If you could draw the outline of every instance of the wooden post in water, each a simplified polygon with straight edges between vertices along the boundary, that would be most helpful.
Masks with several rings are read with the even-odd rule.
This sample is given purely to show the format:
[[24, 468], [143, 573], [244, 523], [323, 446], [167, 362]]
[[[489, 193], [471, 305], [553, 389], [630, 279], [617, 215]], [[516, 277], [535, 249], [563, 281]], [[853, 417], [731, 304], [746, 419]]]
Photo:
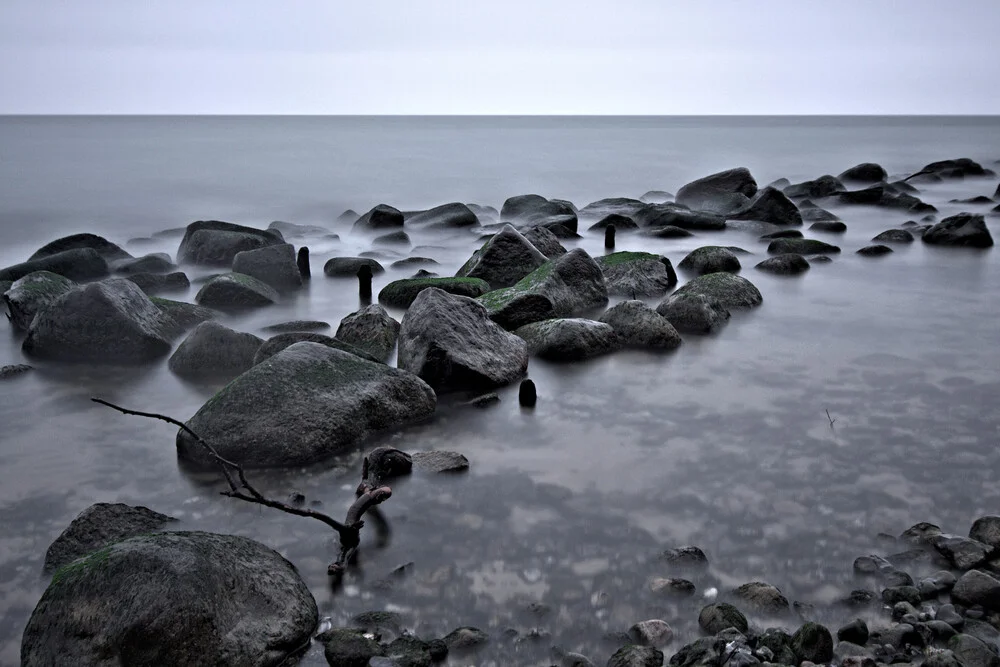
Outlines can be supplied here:
[[534, 382], [530, 379], [525, 379], [520, 383], [518, 396], [519, 402], [522, 407], [535, 407], [537, 400], [537, 391]]
[[357, 273], [357, 276], [359, 280], [359, 297], [363, 300], [371, 301], [372, 295], [372, 285], [373, 273], [370, 265], [366, 264], [360, 267]]
[[311, 273], [308, 247], [304, 246], [299, 248], [297, 255], [297, 266], [302, 279], [307, 280], [311, 278]]
[[615, 245], [616, 228], [613, 224], [609, 224], [605, 229], [605, 234], [604, 245], [606, 249], [614, 249]]

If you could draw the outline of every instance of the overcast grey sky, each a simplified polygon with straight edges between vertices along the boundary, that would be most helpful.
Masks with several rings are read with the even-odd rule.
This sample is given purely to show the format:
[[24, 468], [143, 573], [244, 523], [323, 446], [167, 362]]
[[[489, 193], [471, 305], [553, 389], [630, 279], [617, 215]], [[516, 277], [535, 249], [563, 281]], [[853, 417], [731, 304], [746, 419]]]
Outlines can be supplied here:
[[463, 0], [0, 0], [0, 113], [610, 114], [940, 113], [1000, 114], [1000, 63], [995, 42], [1000, 23], [1000, 0], [688, 0], [505, 0], [498, 2]]

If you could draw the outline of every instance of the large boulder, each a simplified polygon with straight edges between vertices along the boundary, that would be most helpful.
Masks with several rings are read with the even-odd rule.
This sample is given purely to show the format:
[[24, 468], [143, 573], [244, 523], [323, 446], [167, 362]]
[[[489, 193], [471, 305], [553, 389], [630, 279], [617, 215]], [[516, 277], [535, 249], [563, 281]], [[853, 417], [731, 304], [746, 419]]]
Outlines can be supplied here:
[[796, 254], [801, 255], [824, 254], [835, 254], [840, 252], [840, 248], [828, 243], [814, 239], [798, 238], [784, 238], [780, 239], [776, 239], [769, 244], [767, 251], [770, 254]]
[[193, 304], [153, 296], [149, 299], [160, 311], [167, 321], [167, 330], [171, 336], [176, 336], [204, 321], [211, 320], [217, 315], [216, 311], [209, 308]]
[[581, 220], [591, 221], [603, 219], [611, 215], [615, 215], [630, 219], [639, 211], [648, 206], [644, 201], [628, 198], [606, 198], [589, 204], [579, 210], [578, 215]]
[[716, 213], [725, 216], [745, 208], [749, 201], [757, 192], [757, 184], [747, 168], [736, 168], [703, 177], [685, 185], [677, 192], [676, 202], [695, 210]]
[[704, 335], [712, 333], [720, 329], [731, 317], [729, 310], [722, 306], [718, 299], [704, 294], [683, 293], [681, 294], [672, 294], [657, 305], [656, 312], [666, 318], [678, 332], [684, 333]]
[[296, 260], [295, 248], [291, 244], [283, 243], [254, 250], [238, 252], [233, 261], [232, 270], [234, 274], [248, 275], [264, 283], [279, 292], [290, 291], [301, 287], [303, 281]]
[[60, 664], [157, 666], [206, 664], [237, 667], [278, 666], [307, 643], [317, 623], [317, 603], [293, 565], [272, 549], [244, 537], [195, 532], [166, 532], [133, 537], [106, 547], [57, 571], [31, 616], [22, 637], [21, 664], [25, 667]]
[[118, 541], [139, 535], [154, 532], [177, 519], [170, 517], [141, 506], [131, 506], [120, 503], [97, 503], [89, 507], [79, 514], [48, 548], [45, 556], [44, 571], [51, 572], [75, 560]]
[[968, 606], [980, 605], [1000, 612], [1000, 579], [982, 571], [976, 570], [970, 570], [962, 575], [956, 583], [951, 592], [953, 600]]
[[685, 284], [674, 293], [675, 295], [690, 294], [699, 294], [711, 297], [717, 300], [722, 307], [727, 309], [740, 308], [750, 308], [758, 306], [762, 303], [762, 297], [758, 289], [748, 280], [740, 276], [725, 272], [718, 272], [700, 276]]
[[763, 582], [755, 581], [741, 585], [733, 593], [749, 610], [767, 614], [781, 614], [788, 611], [790, 607], [788, 599], [783, 595], [777, 587]]
[[629, 347], [666, 350], [676, 349], [683, 341], [677, 331], [667, 319], [641, 301], [631, 300], [617, 304], [602, 315], [598, 321], [612, 326], [622, 345]]
[[541, 226], [551, 229], [560, 226], [573, 233], [578, 232], [578, 219], [577, 214], [573, 207], [565, 202], [547, 199], [539, 195], [532, 194], [509, 197], [504, 203], [500, 213], [502, 221], [516, 222], [522, 225], [533, 226]]
[[781, 191], [771, 187], [765, 187], [755, 194], [745, 207], [733, 213], [727, 217], [736, 220], [745, 220], [766, 222], [779, 225], [802, 225], [802, 217], [797, 206]]
[[18, 329], [27, 330], [35, 316], [76, 286], [74, 282], [59, 275], [46, 271], [38, 271], [29, 274], [15, 281], [3, 294], [3, 300], [7, 307], [12, 325]]
[[934, 225], [923, 234], [922, 239], [926, 244], [964, 247], [985, 248], [992, 247], [994, 243], [990, 232], [984, 221], [984, 216], [979, 214], [962, 213], [949, 217]]
[[271, 337], [258, 348], [253, 360], [254, 366], [268, 359], [294, 344], [302, 342], [310, 342], [352, 354], [368, 361], [379, 363], [383, 363], [384, 360], [368, 353], [367, 351], [345, 341], [319, 333], [298, 331], [282, 333]]
[[621, 342], [615, 330], [609, 324], [581, 318], [566, 318], [546, 320], [525, 325], [515, 330], [515, 334], [526, 341], [530, 354], [553, 361], [575, 361], [587, 359], [615, 351], [620, 348]]
[[834, 641], [830, 632], [825, 626], [812, 622], [807, 622], [792, 636], [791, 647], [799, 660], [812, 662], [816, 664], [828, 664], [833, 658]]
[[414, 278], [397, 280], [389, 283], [378, 293], [378, 300], [388, 306], [400, 308], [408, 308], [422, 291], [429, 288], [436, 288], [452, 294], [474, 298], [490, 292], [490, 285], [482, 279], [467, 277], [442, 277], [440, 278]]
[[222, 379], [227, 381], [239, 375], [252, 367], [255, 355], [264, 341], [255, 335], [235, 331], [213, 321], [207, 321], [198, 325], [181, 343], [170, 357], [168, 363], [170, 370], [181, 377], [196, 379]]
[[399, 210], [391, 206], [383, 204], [379, 204], [371, 209], [356, 220], [353, 226], [354, 230], [366, 231], [399, 228], [404, 227], [404, 216]]
[[641, 296], [660, 296], [677, 284], [677, 277], [670, 260], [665, 257], [649, 253], [624, 251], [597, 257], [595, 260], [602, 270], [609, 295], [617, 295], [635, 298]]
[[511, 225], [507, 224], [484, 244], [459, 270], [456, 275], [460, 277], [478, 278], [487, 282], [492, 290], [512, 286], [545, 262], [547, 257]]
[[274, 304], [281, 298], [275, 289], [257, 279], [245, 274], [235, 273], [229, 273], [216, 276], [203, 285], [195, 297], [195, 301], [200, 305], [224, 311], [234, 311]]
[[975, 520], [970, 530], [969, 537], [981, 543], [987, 544], [995, 550], [1000, 550], [1000, 515], [985, 515]]
[[418, 375], [436, 389], [483, 389], [506, 385], [524, 375], [528, 363], [527, 347], [521, 339], [505, 331], [489, 317], [487, 309], [473, 299], [450, 294], [440, 289], [432, 288], [420, 292], [403, 317], [398, 342], [398, 366]]
[[523, 230], [522, 235], [537, 249], [547, 258], [551, 259], [565, 255], [568, 251], [560, 242], [557, 236], [544, 227], [534, 227]]
[[[251, 468], [300, 466], [315, 463], [342, 452], [375, 433], [394, 428], [428, 417], [435, 410], [436, 396], [428, 385], [413, 374], [315, 343], [303, 342], [292, 345], [236, 378], [214, 396], [187, 422], [187, 426], [213, 446], [221, 456]], [[179, 431], [176, 440], [178, 455], [182, 460], [204, 467], [213, 467], [213, 461], [185, 431]]]
[[176, 270], [177, 266], [172, 261], [169, 255], [165, 253], [153, 253], [137, 258], [130, 258], [112, 262], [110, 267], [116, 274], [127, 275], [142, 273], [167, 273]]
[[608, 300], [608, 292], [603, 273], [599, 265], [583, 249], [575, 249], [565, 255], [547, 262], [511, 287], [493, 291], [478, 298], [485, 305], [492, 319], [508, 329], [516, 328], [532, 322], [553, 317], [565, 317], [605, 305]]
[[845, 190], [842, 182], [837, 178], [831, 175], [825, 175], [816, 179], [795, 184], [791, 184], [783, 188], [784, 195], [794, 199], [803, 198], [820, 198], [834, 195]]
[[237, 253], [256, 249], [285, 242], [278, 230], [262, 230], [222, 221], [197, 221], [187, 225], [176, 255], [178, 263], [183, 263], [222, 267], [230, 267]]
[[726, 247], [714, 246], [703, 246], [690, 252], [678, 265], [681, 270], [700, 275], [718, 272], [738, 273], [741, 269], [741, 265], [736, 255]]
[[355, 278], [359, 270], [363, 266], [368, 266], [371, 270], [373, 275], [381, 273], [385, 271], [384, 267], [374, 259], [362, 257], [335, 257], [328, 260], [324, 266], [324, 274], [331, 277], [346, 277]]
[[82, 361], [98, 363], [141, 363], [167, 355], [170, 351], [172, 338], [179, 332], [170, 317], [166, 315], [133, 283], [124, 279], [114, 278], [99, 282], [73, 287], [34, 317], [23, 344], [24, 351], [34, 356], [63, 361]]
[[984, 168], [978, 163], [968, 158], [960, 158], [934, 162], [926, 165], [918, 174], [930, 174], [942, 179], [954, 179], [963, 178], [967, 176], [974, 177], [993, 176], [993, 171]]
[[477, 215], [467, 205], [460, 203], [449, 203], [407, 216], [405, 221], [407, 225], [420, 226], [431, 228], [453, 228], [474, 227], [480, 224]]
[[721, 231], [726, 229], [726, 216], [718, 213], [698, 210], [692, 210], [685, 206], [668, 203], [669, 204], [650, 205], [638, 211], [632, 216], [636, 223], [643, 227], [659, 228], [672, 227], [688, 230], [700, 231]]
[[367, 352], [379, 360], [386, 360], [395, 348], [401, 324], [391, 317], [381, 305], [371, 304], [343, 318], [336, 332], [336, 338], [352, 345]]
[[160, 293], [176, 291], [187, 291], [190, 287], [190, 282], [186, 274], [182, 272], [174, 272], [165, 274], [141, 273], [127, 275], [125, 278], [139, 286], [142, 291], [148, 295], [160, 294]]
[[31, 273], [38, 271], [48, 271], [75, 281], [83, 281], [101, 278], [109, 274], [108, 262], [94, 250], [89, 248], [69, 250], [0, 269], [0, 281], [15, 281]]
[[875, 163], [861, 163], [842, 172], [839, 176], [840, 181], [849, 181], [867, 183], [877, 183], [885, 181], [888, 175], [885, 169], [881, 166]]
[[131, 259], [132, 255], [117, 245], [100, 236], [89, 233], [82, 233], [60, 238], [45, 245], [29, 256], [29, 262], [59, 254], [70, 250], [85, 249], [92, 249], [109, 263], [121, 260]]

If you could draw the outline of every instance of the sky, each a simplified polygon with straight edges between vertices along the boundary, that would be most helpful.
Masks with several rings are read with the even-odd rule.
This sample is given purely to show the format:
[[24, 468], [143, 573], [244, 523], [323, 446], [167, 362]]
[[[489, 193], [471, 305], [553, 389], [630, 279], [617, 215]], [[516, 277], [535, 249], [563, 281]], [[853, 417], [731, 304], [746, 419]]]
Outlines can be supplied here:
[[606, 0], [505, 0], [501, 3], [471, 0], [0, 0], [0, 113], [108, 114], [1000, 114], [1000, 61], [994, 45], [1000, 22], [1000, 0]]

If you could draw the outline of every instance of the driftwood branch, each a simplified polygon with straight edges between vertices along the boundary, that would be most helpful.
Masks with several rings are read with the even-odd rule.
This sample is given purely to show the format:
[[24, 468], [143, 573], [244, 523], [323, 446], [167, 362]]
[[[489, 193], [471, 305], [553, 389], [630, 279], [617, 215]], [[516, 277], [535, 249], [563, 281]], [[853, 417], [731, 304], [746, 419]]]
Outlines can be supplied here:
[[828, 409], [825, 410], [825, 411], [829, 421], [830, 428], [833, 429], [836, 419], [832, 418], [830, 414]]
[[369, 466], [367, 456], [364, 461], [362, 481], [358, 488], [355, 500], [348, 510], [344, 522], [340, 522], [322, 512], [296, 507], [283, 502], [268, 498], [258, 491], [247, 479], [243, 466], [220, 455], [217, 450], [184, 423], [165, 415], [128, 409], [98, 398], [91, 398], [93, 402], [106, 406], [124, 414], [161, 420], [178, 427], [193, 438], [220, 468], [229, 487], [229, 491], [221, 491], [221, 495], [269, 507], [293, 515], [315, 519], [325, 524], [337, 532], [341, 547], [339, 556], [328, 568], [328, 575], [338, 577], [342, 576], [350, 559], [354, 556], [360, 543], [360, 530], [364, 523], [362, 519], [367, 512], [391, 497], [391, 487], [376, 485], [379, 480], [369, 480]]

